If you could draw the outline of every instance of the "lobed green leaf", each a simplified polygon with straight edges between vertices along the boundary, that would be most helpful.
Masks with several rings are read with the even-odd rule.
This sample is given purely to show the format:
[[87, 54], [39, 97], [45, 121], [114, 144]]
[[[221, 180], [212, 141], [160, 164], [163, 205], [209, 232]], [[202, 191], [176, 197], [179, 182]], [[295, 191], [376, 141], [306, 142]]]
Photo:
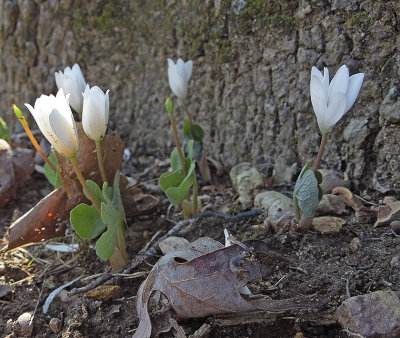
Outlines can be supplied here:
[[83, 239], [90, 240], [95, 238], [103, 232], [106, 227], [99, 214], [95, 207], [82, 203], [73, 209], [70, 214], [70, 221], [74, 229], [79, 236]]

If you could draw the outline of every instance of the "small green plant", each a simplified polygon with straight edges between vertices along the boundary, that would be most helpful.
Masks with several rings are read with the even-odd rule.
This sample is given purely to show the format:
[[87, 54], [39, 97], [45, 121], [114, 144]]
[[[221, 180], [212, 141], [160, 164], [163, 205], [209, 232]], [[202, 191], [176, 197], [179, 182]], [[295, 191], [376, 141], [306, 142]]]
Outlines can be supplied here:
[[295, 187], [293, 196], [295, 208], [296, 219], [299, 223], [301, 228], [305, 229], [311, 226], [314, 214], [323, 195], [323, 192], [320, 186], [322, 182], [322, 175], [318, 170], [329, 134], [336, 124], [353, 105], [358, 95], [364, 79], [364, 74], [360, 73], [350, 76], [347, 66], [343, 64], [337, 72], [331, 82], [329, 82], [329, 70], [325, 66], [323, 75], [316, 67], [312, 67], [311, 74], [310, 89], [312, 105], [317, 118], [318, 125], [322, 135], [319, 151], [313, 169], [310, 161], [302, 170], [297, 180]]
[[[166, 100], [166, 106], [170, 119], [176, 146], [171, 153], [170, 159], [171, 161], [171, 171], [163, 174], [159, 180], [159, 184], [169, 199], [171, 203], [175, 206], [182, 204], [185, 218], [189, 218], [193, 215], [196, 216], [198, 211], [198, 200], [197, 202], [198, 188], [196, 174], [195, 170], [196, 162], [194, 158], [194, 141], [189, 139], [187, 150], [187, 156], [184, 155], [177, 132], [173, 109], [174, 111], [172, 100], [168, 97]], [[193, 194], [191, 199], [190, 192], [193, 186]]]
[[186, 103], [186, 99], [188, 90], [188, 82], [192, 73], [193, 64], [191, 60], [185, 62], [179, 58], [176, 64], [170, 59], [168, 59], [168, 75], [170, 88], [180, 101], [183, 106], [188, 119], [184, 123], [183, 133], [186, 138], [194, 141], [194, 150], [193, 157], [197, 162], [202, 177], [206, 182], [211, 180], [210, 172], [207, 160], [203, 150], [203, 138], [205, 134], [203, 129], [199, 124], [195, 124]]
[[[67, 69], [69, 76], [61, 73], [56, 73], [56, 82], [60, 88], [56, 96], [49, 96], [43, 95], [36, 100], [34, 107], [26, 104], [36, 121], [43, 134], [58, 153], [69, 160], [83, 189], [84, 195], [91, 201], [91, 205], [81, 203], [72, 210], [70, 216], [71, 223], [78, 236], [85, 240], [93, 240], [100, 236], [96, 242], [96, 253], [102, 259], [109, 260], [113, 269], [117, 270], [126, 265], [128, 257], [126, 252], [125, 233], [126, 224], [124, 208], [122, 203], [120, 191], [120, 174], [117, 170], [112, 187], [108, 186], [100, 141], [104, 138], [108, 122], [109, 112], [109, 97], [108, 90], [105, 94], [100, 88], [95, 86], [91, 88], [87, 85], [83, 93], [79, 93], [84, 83], [83, 76], [78, 65], [74, 65], [72, 69]], [[69, 103], [70, 98], [74, 104], [74, 109], [82, 114], [82, 124], [84, 132], [96, 145], [96, 151], [99, 168], [103, 182], [102, 190], [95, 182], [84, 178], [76, 158], [79, 146], [77, 129]], [[33, 136], [20, 110], [14, 104], [14, 110], [35, 146], [46, 160], [45, 174], [49, 181], [56, 187], [61, 185], [60, 171], [55, 157], [52, 152], [49, 159], [45, 156]], [[70, 88], [71, 92], [66, 96], [62, 87]], [[81, 96], [84, 102], [79, 101]]]
[[11, 142], [10, 137], [10, 135], [9, 130], [5, 121], [0, 117], [0, 139], [3, 139], [9, 143]]

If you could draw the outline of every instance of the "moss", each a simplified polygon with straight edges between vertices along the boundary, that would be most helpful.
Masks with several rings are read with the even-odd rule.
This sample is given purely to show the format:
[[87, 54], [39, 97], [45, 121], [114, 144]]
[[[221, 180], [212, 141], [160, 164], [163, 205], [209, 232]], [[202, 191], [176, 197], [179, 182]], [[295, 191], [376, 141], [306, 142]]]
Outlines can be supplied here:
[[110, 32], [111, 31], [112, 23], [112, 19], [115, 18], [116, 13], [117, 15], [116, 6], [116, 0], [112, 0], [104, 6], [102, 14], [99, 16], [90, 20], [90, 27], [91, 27], [100, 31], [101, 33], [106, 34]]
[[265, 30], [273, 28], [282, 29], [287, 32], [296, 29], [297, 23], [294, 13], [297, 5], [295, 1], [276, 1], [278, 0], [271, 1], [253, 0], [248, 2], [247, 7], [238, 15], [231, 13], [231, 20], [235, 20], [236, 15], [238, 20], [238, 27], [242, 32], [249, 33], [255, 30]]
[[372, 16], [365, 12], [359, 12], [355, 14], [348, 14], [345, 18], [350, 26], [356, 27], [364, 30], [365, 29], [372, 25], [374, 21], [374, 19]]

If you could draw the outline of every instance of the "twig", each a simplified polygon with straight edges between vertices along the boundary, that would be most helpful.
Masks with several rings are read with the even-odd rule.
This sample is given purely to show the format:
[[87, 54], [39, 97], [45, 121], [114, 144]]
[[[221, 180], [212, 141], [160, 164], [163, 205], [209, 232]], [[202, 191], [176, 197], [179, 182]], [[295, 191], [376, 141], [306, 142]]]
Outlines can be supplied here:
[[115, 277], [116, 278], [115, 282], [117, 282], [123, 277], [117, 274], [128, 274], [139, 265], [147, 258], [156, 255], [158, 246], [161, 241], [179, 232], [183, 228], [193, 223], [198, 223], [201, 219], [209, 217], [215, 217], [230, 221], [235, 220], [235, 221], [247, 218], [251, 218], [259, 215], [263, 213], [263, 209], [256, 209], [234, 216], [227, 214], [215, 212], [207, 211], [199, 214], [196, 218], [180, 221], [146, 251], [142, 249], [139, 253], [131, 262], [127, 268], [118, 270], [114, 273], [106, 273], [84, 287], [72, 289], [67, 296], [71, 296], [91, 290]]

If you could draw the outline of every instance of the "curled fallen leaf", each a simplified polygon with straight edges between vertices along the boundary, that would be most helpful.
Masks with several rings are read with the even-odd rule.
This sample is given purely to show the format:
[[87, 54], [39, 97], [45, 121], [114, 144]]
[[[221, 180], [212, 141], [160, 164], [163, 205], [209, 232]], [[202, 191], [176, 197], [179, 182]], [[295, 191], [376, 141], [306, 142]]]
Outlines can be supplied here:
[[400, 201], [399, 201], [393, 197], [386, 196], [383, 201], [384, 205], [379, 206], [374, 209], [376, 210], [378, 214], [377, 219], [374, 225], [374, 227], [387, 225], [394, 221], [400, 220]]
[[[278, 254], [270, 250], [264, 241], [249, 241], [224, 248], [222, 244], [206, 237], [199, 239], [178, 251], [168, 253], [158, 261], [147, 278], [140, 287], [137, 294], [137, 310], [140, 321], [134, 337], [143, 338], [157, 336], [162, 332], [167, 332], [171, 329], [170, 319], [180, 320], [186, 318], [201, 317], [218, 314], [257, 311], [283, 312], [287, 310], [308, 307], [318, 307], [325, 303], [326, 299], [320, 295], [302, 296], [293, 299], [281, 300], [268, 300], [257, 297], [248, 300], [244, 299], [238, 290], [248, 282], [261, 279], [271, 274], [276, 265], [285, 261]], [[165, 311], [161, 313], [152, 321], [149, 314], [149, 305], [152, 294], [161, 293], [167, 300], [170, 307]]]
[[348, 189], [344, 187], [337, 187], [332, 190], [332, 194], [342, 196], [345, 200], [346, 204], [354, 210], [357, 218], [360, 223], [369, 223], [376, 219], [377, 214], [376, 210], [365, 207], [362, 202], [360, 198], [355, 195]]

